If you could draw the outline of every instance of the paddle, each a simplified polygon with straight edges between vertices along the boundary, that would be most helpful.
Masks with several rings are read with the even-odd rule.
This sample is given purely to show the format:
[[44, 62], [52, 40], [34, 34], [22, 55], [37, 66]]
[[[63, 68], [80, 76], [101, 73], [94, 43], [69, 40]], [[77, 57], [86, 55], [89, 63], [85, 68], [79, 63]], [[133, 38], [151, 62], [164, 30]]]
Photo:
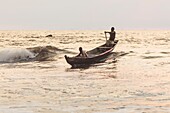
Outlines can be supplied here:
[[105, 31], [105, 35], [106, 41], [107, 43], [107, 36]]

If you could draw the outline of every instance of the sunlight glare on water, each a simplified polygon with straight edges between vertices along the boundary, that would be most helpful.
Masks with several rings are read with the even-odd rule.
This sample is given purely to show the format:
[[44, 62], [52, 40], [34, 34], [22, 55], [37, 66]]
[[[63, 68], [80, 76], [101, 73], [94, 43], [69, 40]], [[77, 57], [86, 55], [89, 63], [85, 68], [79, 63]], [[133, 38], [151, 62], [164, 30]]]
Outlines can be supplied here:
[[[65, 62], [64, 55], [73, 56], [79, 53], [78, 48], [81, 46], [86, 51], [94, 48], [104, 43], [105, 43], [104, 31], [0, 31], [0, 80], [1, 78], [0, 87], [1, 90], [0, 95], [0, 112], [6, 113], [13, 112], [24, 112], [29, 113], [33, 112], [46, 113], [67, 113], [74, 112], [79, 113], [92, 112], [96, 113], [105, 112], [110, 113], [114, 112], [118, 113], [123, 112], [129, 113], [134, 112], [151, 112], [153, 113], [158, 112], [165, 113], [170, 112], [170, 91], [169, 93], [170, 85], [170, 31], [116, 31], [117, 33], [116, 39], [119, 40], [114, 51], [114, 57], [103, 63], [92, 65], [91, 67], [76, 69], [71, 69], [70, 65]], [[29, 57], [34, 57], [33, 51], [35, 52], [43, 50], [43, 55], [49, 54], [46, 56], [39, 55], [37, 61], [22, 61], [22, 62], [15, 60], [15, 58], [22, 59]], [[50, 34], [53, 36], [51, 37], [45, 37]]]

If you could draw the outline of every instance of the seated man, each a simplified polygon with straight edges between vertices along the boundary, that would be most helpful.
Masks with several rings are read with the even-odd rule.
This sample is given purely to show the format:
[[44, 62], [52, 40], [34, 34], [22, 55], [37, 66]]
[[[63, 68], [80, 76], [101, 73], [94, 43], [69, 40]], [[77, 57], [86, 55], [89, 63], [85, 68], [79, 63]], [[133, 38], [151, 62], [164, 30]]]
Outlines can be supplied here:
[[84, 51], [83, 51], [82, 47], [79, 47], [80, 54], [79, 52], [78, 56], [81, 57], [88, 57], [87, 53]]

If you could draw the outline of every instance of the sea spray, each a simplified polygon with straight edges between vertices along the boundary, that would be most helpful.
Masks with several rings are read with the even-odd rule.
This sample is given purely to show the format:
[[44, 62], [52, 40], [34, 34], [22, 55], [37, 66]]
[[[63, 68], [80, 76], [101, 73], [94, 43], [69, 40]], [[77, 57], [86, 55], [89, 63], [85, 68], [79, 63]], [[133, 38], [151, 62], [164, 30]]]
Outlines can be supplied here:
[[30, 59], [35, 57], [35, 55], [28, 50], [24, 48], [3, 48], [5, 49], [0, 49], [0, 62], [16, 62]]

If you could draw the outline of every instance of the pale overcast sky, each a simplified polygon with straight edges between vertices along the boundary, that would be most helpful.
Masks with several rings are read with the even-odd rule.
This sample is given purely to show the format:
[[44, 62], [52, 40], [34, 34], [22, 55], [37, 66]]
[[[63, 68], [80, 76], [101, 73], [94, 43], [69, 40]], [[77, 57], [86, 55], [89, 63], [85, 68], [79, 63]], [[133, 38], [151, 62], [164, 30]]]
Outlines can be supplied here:
[[115, 26], [117, 30], [118, 29], [170, 29], [170, 0], [0, 0], [0, 30], [41, 30], [97, 30], [110, 29], [111, 26]]

